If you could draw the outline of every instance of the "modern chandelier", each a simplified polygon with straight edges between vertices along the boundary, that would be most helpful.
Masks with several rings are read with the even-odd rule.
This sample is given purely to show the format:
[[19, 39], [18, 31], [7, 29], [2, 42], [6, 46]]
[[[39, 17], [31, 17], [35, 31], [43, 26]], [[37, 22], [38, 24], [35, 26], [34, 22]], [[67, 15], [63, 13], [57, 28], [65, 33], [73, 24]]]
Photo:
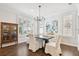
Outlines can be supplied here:
[[38, 4], [39, 12], [38, 16], [34, 18], [35, 20], [40, 21], [44, 21], [46, 19], [42, 16], [41, 15], [41, 7], [43, 6], [39, 5]]
[[38, 16], [34, 17], [34, 19], [37, 23], [37, 34], [39, 37], [40, 33], [40, 29], [41, 23], [44, 24], [45, 19], [42, 15], [41, 17], [41, 7], [43, 6], [39, 5], [38, 6], [38, 13], [39, 11]]

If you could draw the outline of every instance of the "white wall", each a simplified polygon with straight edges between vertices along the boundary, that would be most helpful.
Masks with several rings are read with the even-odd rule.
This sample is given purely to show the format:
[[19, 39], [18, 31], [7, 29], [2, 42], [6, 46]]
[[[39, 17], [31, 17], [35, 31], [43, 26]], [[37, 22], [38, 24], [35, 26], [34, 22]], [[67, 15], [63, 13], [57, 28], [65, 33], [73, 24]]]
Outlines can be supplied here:
[[68, 11], [61, 14], [60, 19], [59, 23], [60, 21], [59, 27], [59, 31], [60, 33], [59, 34], [63, 36], [63, 30], [62, 25], [63, 27], [63, 22], [64, 16], [67, 16], [72, 15], [72, 24], [73, 22], [72, 27], [72, 36], [67, 37], [69, 36], [64, 36], [64, 39], [62, 41], [63, 44], [71, 45], [72, 46], [76, 46], [76, 48], [78, 44], [77, 39], [78, 41], [77, 36], [78, 31], [77, 26], [77, 10], [76, 9], [72, 9]]
[[[0, 22], [7, 22], [7, 23], [17, 23], [18, 25], [19, 17], [18, 16], [22, 17], [22, 18], [26, 18], [28, 20], [30, 16], [23, 14], [24, 13], [19, 12], [6, 6], [3, 5], [0, 5]], [[27, 39], [25, 35], [21, 35], [21, 34], [19, 34], [19, 29], [18, 29], [18, 43], [26, 42], [27, 41]], [[19, 28], [19, 27], [18, 28]]]
[[0, 8], [0, 22], [5, 22], [12, 23], [16, 23], [16, 14], [7, 10], [3, 8]]
[[[64, 40], [62, 40], [66, 43], [71, 44], [75, 46], [77, 46], [77, 42], [76, 35], [76, 23], [77, 25], [76, 20], [77, 20], [76, 17], [76, 12], [74, 11], [70, 11], [72, 12], [69, 12], [63, 15], [64, 16], [62, 17], [71, 15], [72, 17], [72, 28], [71, 32], [73, 33], [68, 32], [73, 36], [66, 37], [68, 36], [64, 36]], [[62, 21], [64, 19], [63, 17]]]

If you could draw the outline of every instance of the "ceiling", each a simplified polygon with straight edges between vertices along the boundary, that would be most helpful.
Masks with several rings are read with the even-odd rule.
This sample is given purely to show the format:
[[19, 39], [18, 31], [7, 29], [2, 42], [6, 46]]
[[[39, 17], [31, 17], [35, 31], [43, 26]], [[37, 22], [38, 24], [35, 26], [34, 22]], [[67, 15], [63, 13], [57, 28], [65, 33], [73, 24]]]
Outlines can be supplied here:
[[41, 3], [43, 4], [39, 3], [2, 3], [1, 2], [0, 7], [2, 6], [3, 9], [3, 7], [6, 8], [12, 8], [14, 10], [19, 11], [26, 14], [33, 16], [38, 16], [38, 5], [39, 5], [43, 6], [41, 8], [41, 15], [44, 16], [51, 16], [59, 14], [67, 11], [75, 8], [74, 5], [75, 4], [68, 5], [70, 4], [64, 3]]

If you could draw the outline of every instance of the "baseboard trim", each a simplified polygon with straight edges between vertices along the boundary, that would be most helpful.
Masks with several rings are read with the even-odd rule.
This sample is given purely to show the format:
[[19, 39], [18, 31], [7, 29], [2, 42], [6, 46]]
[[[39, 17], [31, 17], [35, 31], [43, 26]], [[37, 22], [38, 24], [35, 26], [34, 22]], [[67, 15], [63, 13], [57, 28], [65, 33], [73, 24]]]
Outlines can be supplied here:
[[10, 42], [12, 43], [8, 43], [2, 44], [2, 47], [7, 47], [8, 46], [15, 45], [17, 43], [15, 42]]
[[60, 43], [63, 44], [70, 46], [77, 47], [78, 48], [76, 44], [69, 43], [63, 42]]

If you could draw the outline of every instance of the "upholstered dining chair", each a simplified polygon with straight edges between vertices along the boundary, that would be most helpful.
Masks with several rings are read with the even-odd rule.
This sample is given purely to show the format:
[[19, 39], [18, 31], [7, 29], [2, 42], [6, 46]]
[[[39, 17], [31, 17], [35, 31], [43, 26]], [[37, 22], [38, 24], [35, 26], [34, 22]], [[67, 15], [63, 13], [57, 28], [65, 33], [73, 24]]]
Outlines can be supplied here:
[[35, 52], [40, 48], [42, 48], [42, 44], [36, 39], [34, 35], [30, 35], [29, 38], [29, 49], [33, 51], [31, 52]]
[[45, 49], [45, 53], [48, 54], [52, 55], [53, 56], [58, 56], [63, 53], [61, 51], [60, 44], [61, 40], [58, 35], [55, 35], [54, 38], [50, 39], [48, 43], [46, 44]]

